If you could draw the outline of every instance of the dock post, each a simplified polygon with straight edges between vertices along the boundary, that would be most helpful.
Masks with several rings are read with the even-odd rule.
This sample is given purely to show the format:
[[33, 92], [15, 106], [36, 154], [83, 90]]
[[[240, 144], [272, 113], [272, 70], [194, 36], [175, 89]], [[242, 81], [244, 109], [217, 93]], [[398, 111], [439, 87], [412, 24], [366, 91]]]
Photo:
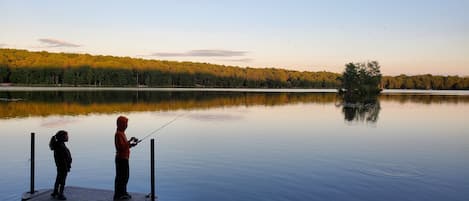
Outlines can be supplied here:
[[31, 199], [34, 195], [35, 191], [36, 192], [34, 188], [35, 178], [35, 134], [33, 131], [31, 134], [31, 147], [30, 145], [31, 150], [30, 167], [30, 190], [29, 192], [25, 192], [22, 196], [22, 201], [25, 201]]
[[33, 194], [34, 194], [35, 190], [34, 188], [35, 178], [35, 134], [33, 131], [31, 134], [31, 160], [30, 165], [31, 163], [30, 176], [30, 193]]
[[151, 142], [151, 201], [155, 201], [155, 148], [154, 143], [155, 145], [155, 141], [152, 137]]

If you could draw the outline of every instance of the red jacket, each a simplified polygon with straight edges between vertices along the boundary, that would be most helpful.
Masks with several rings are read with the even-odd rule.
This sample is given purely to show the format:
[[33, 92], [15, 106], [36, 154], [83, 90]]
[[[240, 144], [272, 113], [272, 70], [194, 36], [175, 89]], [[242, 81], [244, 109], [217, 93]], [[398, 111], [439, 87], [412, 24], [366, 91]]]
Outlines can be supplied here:
[[122, 116], [120, 116], [117, 120], [117, 130], [115, 134], [115, 139], [116, 157], [118, 158], [125, 159], [129, 159], [130, 153], [130, 147], [129, 143], [125, 134], [125, 130], [127, 126], [128, 119]]

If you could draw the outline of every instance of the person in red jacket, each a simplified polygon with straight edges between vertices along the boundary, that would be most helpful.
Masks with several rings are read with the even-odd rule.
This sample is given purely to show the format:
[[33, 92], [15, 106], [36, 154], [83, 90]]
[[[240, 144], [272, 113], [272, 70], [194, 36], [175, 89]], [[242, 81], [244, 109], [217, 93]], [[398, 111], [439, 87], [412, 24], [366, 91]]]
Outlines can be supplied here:
[[128, 125], [128, 118], [120, 115], [117, 119], [117, 129], [115, 135], [115, 141], [116, 155], [115, 159], [116, 169], [115, 185], [114, 194], [114, 200], [126, 200], [131, 198], [131, 196], [127, 191], [127, 185], [129, 178], [129, 164], [130, 148], [138, 144], [138, 139], [133, 137], [128, 141], [125, 132]]

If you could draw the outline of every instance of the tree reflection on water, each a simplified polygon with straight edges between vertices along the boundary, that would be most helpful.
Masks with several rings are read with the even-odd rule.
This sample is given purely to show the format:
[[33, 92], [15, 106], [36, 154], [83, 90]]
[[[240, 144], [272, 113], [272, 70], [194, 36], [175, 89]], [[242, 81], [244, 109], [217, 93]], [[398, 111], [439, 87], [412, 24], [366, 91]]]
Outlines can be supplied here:
[[414, 103], [423, 104], [452, 104], [469, 103], [469, 96], [455, 96], [419, 94], [382, 94], [378, 97], [364, 101], [346, 100], [334, 93], [290, 93], [286, 92], [278, 93], [246, 92], [212, 92], [204, 91], [200, 92], [177, 91], [92, 91], [36, 91], [4, 92], [0, 91], [0, 98], [7, 100], [19, 100], [17, 101], [0, 101], [0, 119], [17, 118], [35, 116], [66, 115], [72, 115], [105, 114], [125, 112], [163, 111], [205, 109], [224, 107], [277, 106], [295, 104], [334, 104], [342, 109], [345, 121], [370, 122], [377, 122], [381, 107], [380, 102], [396, 102], [400, 104]]
[[183, 110], [206, 109], [222, 107], [255, 106], [278, 106], [292, 104], [308, 103], [329, 104], [335, 102], [335, 93], [273, 93], [251, 92], [212, 92], [206, 91], [202, 92], [184, 91], [91, 91], [39, 91], [37, 92], [0, 92], [0, 96], [8, 99], [19, 98], [23, 101], [9, 102], [0, 102], [0, 118], [10, 118], [34, 116], [65, 115], [84, 115], [100, 113], [138, 112], [149, 111], [166, 111]]
[[368, 122], [375, 123], [377, 122], [380, 110], [381, 109], [379, 100], [375, 100], [371, 102], [344, 103], [342, 105], [342, 111], [344, 115], [345, 120], [349, 121]]

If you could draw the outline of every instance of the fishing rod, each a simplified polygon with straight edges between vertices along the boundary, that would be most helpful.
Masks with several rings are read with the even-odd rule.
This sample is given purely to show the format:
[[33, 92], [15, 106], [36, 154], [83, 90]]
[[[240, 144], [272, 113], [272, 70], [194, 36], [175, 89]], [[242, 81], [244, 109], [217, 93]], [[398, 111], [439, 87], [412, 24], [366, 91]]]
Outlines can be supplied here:
[[[141, 142], [147, 138], [153, 135], [162, 129], [174, 122], [178, 119], [186, 114], [187, 113], [182, 113], [184, 114], [181, 114], [175, 117], [175, 118], [168, 122], [156, 129], [151, 132], [150, 133], [139, 140], [135, 140], [137, 144]], [[134, 139], [136, 139], [135, 137]]]

